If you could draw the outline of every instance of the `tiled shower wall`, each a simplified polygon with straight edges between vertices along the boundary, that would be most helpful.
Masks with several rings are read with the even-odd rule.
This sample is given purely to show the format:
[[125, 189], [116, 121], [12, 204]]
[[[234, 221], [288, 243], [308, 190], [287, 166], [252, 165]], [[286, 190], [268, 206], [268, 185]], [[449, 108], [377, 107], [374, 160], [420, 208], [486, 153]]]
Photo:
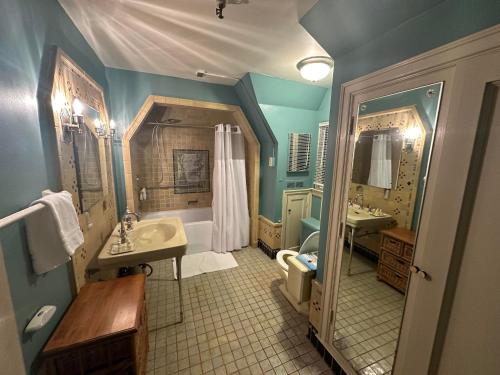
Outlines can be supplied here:
[[[131, 150], [132, 172], [134, 183], [134, 197], [135, 205], [142, 212], [148, 212], [201, 207], [210, 207], [212, 203], [212, 181], [210, 181], [210, 191], [202, 193], [193, 193], [175, 194], [174, 183], [173, 149], [201, 150], [209, 150], [210, 178], [212, 178], [214, 150], [214, 139], [215, 131], [212, 127], [208, 129], [164, 127], [160, 128], [158, 133], [160, 153], [155, 138], [154, 142], [152, 136], [154, 125], [144, 125], [131, 141]], [[147, 199], [139, 202], [139, 192], [145, 186], [147, 191]]]

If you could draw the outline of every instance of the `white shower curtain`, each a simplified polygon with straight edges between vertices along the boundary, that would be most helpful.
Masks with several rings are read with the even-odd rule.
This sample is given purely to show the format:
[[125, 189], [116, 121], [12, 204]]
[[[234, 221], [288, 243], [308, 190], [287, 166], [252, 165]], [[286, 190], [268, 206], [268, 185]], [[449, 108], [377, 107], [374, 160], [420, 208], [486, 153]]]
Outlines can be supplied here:
[[216, 126], [215, 137], [215, 143], [213, 181], [213, 248], [215, 252], [223, 253], [248, 246], [249, 240], [249, 225], [250, 221], [248, 209], [245, 164], [245, 153], [244, 138], [239, 127], [221, 124]]
[[391, 189], [392, 181], [392, 170], [391, 157], [392, 151], [391, 134], [380, 134], [374, 136], [373, 140], [370, 171], [368, 181], [368, 185], [375, 186], [387, 189]]

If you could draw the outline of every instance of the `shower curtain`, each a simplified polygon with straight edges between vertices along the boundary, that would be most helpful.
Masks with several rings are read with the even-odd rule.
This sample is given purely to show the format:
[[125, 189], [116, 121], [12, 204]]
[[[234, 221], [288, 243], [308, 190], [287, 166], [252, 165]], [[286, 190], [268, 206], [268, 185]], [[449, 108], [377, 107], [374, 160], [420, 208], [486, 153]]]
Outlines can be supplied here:
[[370, 171], [368, 181], [368, 185], [375, 186], [387, 189], [391, 189], [392, 181], [392, 169], [391, 158], [392, 151], [391, 134], [380, 134], [374, 136], [373, 140], [371, 162]]
[[224, 253], [247, 246], [249, 242], [249, 225], [250, 221], [248, 209], [245, 167], [245, 153], [244, 138], [239, 127], [221, 124], [216, 126], [215, 135], [215, 147], [213, 179], [213, 200], [212, 204], [213, 214], [213, 251], [220, 253]]

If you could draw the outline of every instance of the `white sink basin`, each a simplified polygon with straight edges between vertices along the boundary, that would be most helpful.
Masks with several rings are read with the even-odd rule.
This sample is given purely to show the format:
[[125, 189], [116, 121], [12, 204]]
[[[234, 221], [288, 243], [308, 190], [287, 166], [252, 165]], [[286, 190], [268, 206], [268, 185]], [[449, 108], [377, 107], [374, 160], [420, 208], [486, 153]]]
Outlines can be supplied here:
[[130, 251], [116, 254], [112, 254], [111, 250], [113, 246], [120, 242], [120, 236], [119, 234], [120, 224], [117, 225], [98, 256], [98, 264], [102, 267], [117, 267], [134, 266], [142, 263], [146, 263], [163, 259], [178, 257], [184, 255], [186, 251], [187, 242], [182, 221], [178, 218], [167, 218], [144, 220], [134, 224], [133, 230], [127, 232], [127, 237], [130, 243]]
[[146, 221], [137, 223], [132, 231], [128, 232], [128, 237], [132, 244], [134, 244], [136, 248], [142, 248], [161, 247], [163, 243], [170, 241], [175, 235], [177, 231], [176, 226], [169, 223], [159, 223], [152, 220], [154, 222]]
[[363, 209], [357, 209], [352, 207], [348, 207], [347, 220], [347, 225], [355, 228], [364, 227], [375, 227], [382, 226], [393, 221], [392, 216], [387, 214], [382, 214], [382, 216], [375, 216], [367, 211]]

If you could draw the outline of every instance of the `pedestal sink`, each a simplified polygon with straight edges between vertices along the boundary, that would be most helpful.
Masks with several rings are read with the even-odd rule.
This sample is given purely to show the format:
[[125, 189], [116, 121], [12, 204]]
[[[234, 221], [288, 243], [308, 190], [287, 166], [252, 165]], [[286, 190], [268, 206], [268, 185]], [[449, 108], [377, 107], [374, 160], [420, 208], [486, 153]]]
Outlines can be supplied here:
[[387, 214], [382, 214], [379, 216], [375, 216], [367, 211], [361, 208], [357, 209], [352, 207], [348, 207], [347, 220], [347, 225], [351, 227], [357, 228], [364, 227], [382, 227], [386, 224], [392, 222], [393, 220], [392, 216]]
[[186, 251], [187, 242], [182, 221], [178, 218], [167, 218], [144, 220], [134, 224], [133, 229], [127, 232], [127, 236], [130, 243], [130, 252], [115, 254], [111, 254], [111, 250], [112, 246], [120, 241], [120, 237], [119, 233], [120, 225], [116, 226], [111, 235], [98, 256], [98, 264], [102, 267], [117, 267], [134, 266], [143, 263], [169, 258], [179, 257], [184, 255]]
[[186, 254], [187, 241], [182, 222], [180, 218], [173, 217], [167, 218], [144, 220], [133, 224], [133, 229], [127, 231], [127, 244], [125, 244], [125, 252], [113, 253], [112, 249], [124, 245], [119, 245], [120, 241], [120, 224], [117, 225], [98, 256], [98, 263], [101, 268], [117, 268], [121, 267], [134, 266], [168, 258], [176, 258], [177, 274], [177, 279], [179, 287], [180, 307], [180, 323], [183, 319], [183, 306], [181, 286], [181, 270], [182, 256]]
[[384, 228], [391, 227], [394, 221], [391, 215], [383, 213], [376, 216], [368, 211], [361, 208], [356, 208], [352, 206], [349, 206], [346, 220], [346, 224], [350, 229], [350, 234], [349, 258], [347, 271], [347, 275], [351, 276], [351, 268], [352, 256], [354, 245], [354, 239], [357, 231], [359, 230], [366, 229], [375, 231]]

